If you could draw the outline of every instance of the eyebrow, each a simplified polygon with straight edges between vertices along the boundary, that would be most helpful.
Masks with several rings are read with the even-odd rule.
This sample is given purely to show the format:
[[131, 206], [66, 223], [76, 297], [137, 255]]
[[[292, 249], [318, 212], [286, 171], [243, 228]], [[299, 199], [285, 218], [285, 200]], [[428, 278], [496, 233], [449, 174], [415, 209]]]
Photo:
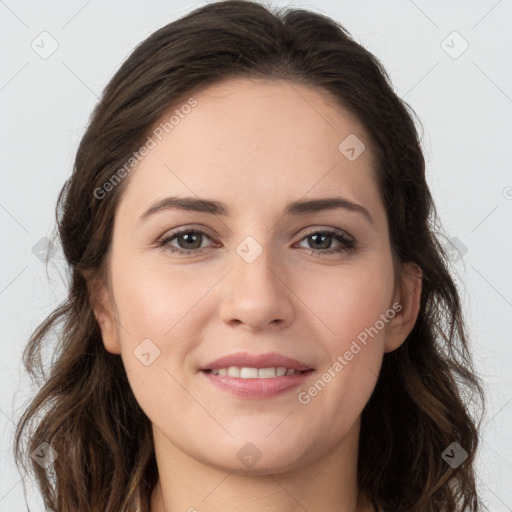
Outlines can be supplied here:
[[[225, 217], [230, 215], [230, 211], [226, 204], [218, 201], [205, 199], [201, 198], [170, 196], [153, 203], [140, 217], [141, 221], [144, 220], [158, 212], [171, 209], [175, 209], [207, 213]], [[296, 216], [337, 209], [343, 209], [361, 214], [370, 224], [375, 225], [374, 221], [368, 210], [361, 205], [341, 197], [331, 197], [315, 199], [294, 201], [288, 204], [284, 212], [284, 216], [289, 215]]]

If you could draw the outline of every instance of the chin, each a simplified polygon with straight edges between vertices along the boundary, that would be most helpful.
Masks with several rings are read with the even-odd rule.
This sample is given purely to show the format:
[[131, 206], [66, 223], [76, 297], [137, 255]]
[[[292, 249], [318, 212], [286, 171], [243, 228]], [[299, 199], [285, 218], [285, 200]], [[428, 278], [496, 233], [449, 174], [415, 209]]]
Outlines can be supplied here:
[[264, 475], [270, 473], [282, 473], [306, 464], [314, 457], [313, 448], [308, 450], [308, 446], [313, 447], [318, 447], [319, 442], [314, 440], [308, 442], [303, 438], [296, 438], [288, 436], [288, 432], [284, 431], [279, 435], [273, 433], [266, 437], [267, 433], [258, 432], [253, 435], [237, 436], [223, 444], [216, 444], [215, 455], [208, 454], [208, 463], [220, 469], [243, 475]]

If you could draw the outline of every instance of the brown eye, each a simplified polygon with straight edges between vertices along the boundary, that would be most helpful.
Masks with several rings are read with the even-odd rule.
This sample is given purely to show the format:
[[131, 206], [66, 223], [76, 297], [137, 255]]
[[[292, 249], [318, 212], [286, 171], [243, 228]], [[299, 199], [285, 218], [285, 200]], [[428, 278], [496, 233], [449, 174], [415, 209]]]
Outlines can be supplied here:
[[[202, 244], [205, 238], [211, 240], [209, 236], [203, 230], [192, 229], [188, 228], [177, 231], [162, 239], [159, 243], [159, 245], [164, 247], [172, 252], [180, 254], [190, 254], [198, 252], [205, 247]], [[176, 244], [171, 243], [176, 241]]]
[[[355, 249], [355, 241], [341, 232], [333, 230], [320, 230], [318, 231], [310, 232], [300, 241], [306, 240], [308, 244], [307, 248], [312, 249], [312, 254], [326, 254], [339, 253], [345, 251], [349, 252]], [[340, 244], [338, 247], [330, 248], [334, 240]]]

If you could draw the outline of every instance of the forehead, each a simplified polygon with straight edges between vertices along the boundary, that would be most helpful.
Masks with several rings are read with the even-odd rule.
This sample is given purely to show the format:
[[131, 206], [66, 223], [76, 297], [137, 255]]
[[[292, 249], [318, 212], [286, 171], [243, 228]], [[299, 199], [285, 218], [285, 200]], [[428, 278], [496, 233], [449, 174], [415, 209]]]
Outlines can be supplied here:
[[[155, 143], [148, 155], [141, 159], [130, 177], [126, 200], [144, 205], [160, 197], [179, 194], [221, 198], [228, 203], [238, 204], [243, 207], [266, 200], [287, 201], [310, 195], [332, 195], [333, 190], [347, 198], [361, 202], [371, 202], [376, 200], [375, 168], [371, 143], [363, 126], [355, 116], [337, 104], [331, 96], [322, 90], [282, 80], [243, 79], [237, 78], [216, 84], [192, 95], [196, 105], [192, 108], [181, 108], [188, 101], [173, 106], [159, 121], [149, 135]], [[356, 160], [350, 160], [340, 149], [340, 144], [351, 137], [363, 142], [366, 148]]]

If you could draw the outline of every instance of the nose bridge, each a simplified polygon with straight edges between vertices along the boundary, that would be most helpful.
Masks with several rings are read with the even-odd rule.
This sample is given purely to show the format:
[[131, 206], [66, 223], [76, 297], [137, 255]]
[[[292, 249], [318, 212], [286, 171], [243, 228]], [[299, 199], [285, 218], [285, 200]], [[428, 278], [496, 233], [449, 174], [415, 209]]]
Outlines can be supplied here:
[[236, 256], [234, 259], [234, 271], [238, 279], [246, 281], [254, 285], [262, 285], [266, 289], [269, 285], [273, 287], [277, 284], [273, 282], [276, 278], [276, 261], [271, 252], [270, 241], [264, 246], [257, 241], [253, 236], [247, 236], [236, 248]]
[[[255, 237], [247, 236], [236, 248], [233, 257], [233, 267], [226, 287], [221, 310], [221, 315], [224, 322], [245, 324], [253, 329], [259, 329], [270, 323], [286, 324], [291, 320], [293, 312], [293, 305], [291, 301], [291, 293], [282, 280], [284, 275], [269, 246], [264, 246], [257, 241]], [[267, 241], [271, 238], [266, 236]]]

